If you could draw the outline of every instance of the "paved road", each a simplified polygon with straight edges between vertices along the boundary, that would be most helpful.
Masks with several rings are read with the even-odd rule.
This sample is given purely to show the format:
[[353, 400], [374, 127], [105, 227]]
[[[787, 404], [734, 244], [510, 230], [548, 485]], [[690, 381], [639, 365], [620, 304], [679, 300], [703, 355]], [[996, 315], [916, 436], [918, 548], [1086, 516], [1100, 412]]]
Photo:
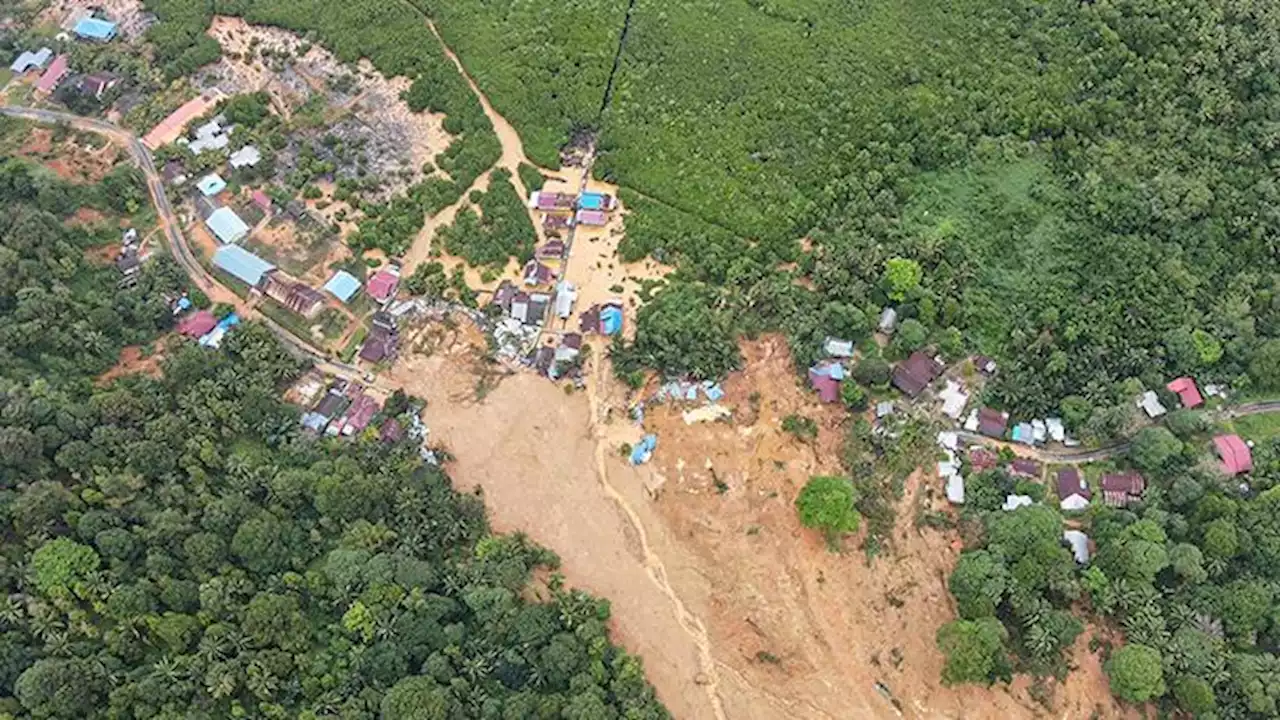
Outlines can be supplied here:
[[[181, 225], [167, 196], [164, 185], [150, 152], [137, 136], [126, 129], [108, 122], [56, 111], [15, 106], [0, 106], [0, 114], [43, 123], [62, 123], [84, 130], [110, 136], [127, 147], [133, 161], [145, 175], [149, 191], [172, 256], [197, 286], [207, 291], [217, 286], [231, 293], [206, 271], [190, 248], [181, 230]], [[361, 377], [361, 371], [354, 366], [331, 361], [328, 355], [258, 312], [257, 317], [296, 353], [314, 361], [324, 371], [350, 379]]]

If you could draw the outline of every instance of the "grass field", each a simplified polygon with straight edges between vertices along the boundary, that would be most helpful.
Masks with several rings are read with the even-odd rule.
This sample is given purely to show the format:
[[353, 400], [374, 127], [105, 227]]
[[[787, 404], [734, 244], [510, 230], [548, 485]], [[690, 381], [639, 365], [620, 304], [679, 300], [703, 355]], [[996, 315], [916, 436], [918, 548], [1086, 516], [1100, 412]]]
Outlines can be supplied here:
[[1268, 413], [1237, 418], [1233, 421], [1234, 431], [1244, 438], [1256, 442], [1261, 442], [1280, 437], [1280, 413]]

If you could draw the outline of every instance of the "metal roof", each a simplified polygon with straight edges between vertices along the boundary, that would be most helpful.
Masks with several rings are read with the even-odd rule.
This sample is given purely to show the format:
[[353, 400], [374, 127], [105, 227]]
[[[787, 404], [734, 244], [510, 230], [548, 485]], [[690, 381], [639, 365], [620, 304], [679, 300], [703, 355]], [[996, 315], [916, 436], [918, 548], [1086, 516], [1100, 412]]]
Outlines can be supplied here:
[[206, 196], [210, 196], [215, 195], [223, 191], [227, 185], [224, 179], [220, 177], [217, 173], [211, 173], [198, 181], [197, 186], [200, 191]]
[[234, 244], [248, 235], [250, 228], [231, 208], [223, 207], [215, 210], [206, 220], [206, 224], [214, 233], [220, 241], [226, 244]]
[[360, 281], [349, 273], [343, 270], [339, 270], [334, 275], [324, 286], [324, 290], [328, 291], [344, 303], [349, 301], [361, 287]]
[[115, 23], [92, 17], [86, 17], [79, 20], [74, 27], [73, 31], [77, 36], [98, 40], [108, 40], [115, 36], [117, 27]]
[[217, 250], [212, 257], [214, 265], [242, 281], [252, 286], [256, 286], [261, 280], [264, 274], [274, 269], [274, 265], [264, 260], [236, 245], [224, 245]]

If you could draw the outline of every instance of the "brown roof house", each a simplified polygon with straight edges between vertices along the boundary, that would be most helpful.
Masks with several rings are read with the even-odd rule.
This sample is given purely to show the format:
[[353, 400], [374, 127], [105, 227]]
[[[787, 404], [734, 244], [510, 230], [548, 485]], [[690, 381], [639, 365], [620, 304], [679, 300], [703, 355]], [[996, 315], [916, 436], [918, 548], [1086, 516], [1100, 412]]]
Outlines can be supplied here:
[[391, 331], [380, 325], [373, 326], [362, 347], [359, 354], [360, 359], [372, 363], [379, 363], [393, 356], [395, 352], [398, 338], [395, 332]]
[[1008, 420], [1008, 413], [985, 407], [979, 409], [977, 416], [978, 424], [978, 432], [988, 437], [999, 439], [1005, 436]]
[[265, 274], [261, 281], [261, 288], [266, 295], [274, 299], [287, 308], [309, 319], [317, 315], [324, 305], [324, 295], [304, 283], [290, 279], [276, 270], [272, 270]]
[[1065, 511], [1079, 511], [1088, 507], [1092, 495], [1090, 487], [1078, 469], [1073, 467], [1061, 468], [1057, 473], [1057, 493], [1060, 500], [1060, 508]]
[[1041, 467], [1039, 463], [1034, 460], [1027, 458], [1016, 458], [1010, 464], [1009, 468], [1012, 475], [1027, 478], [1038, 478], [1041, 474]]
[[1105, 504], [1116, 507], [1122, 507], [1134, 502], [1140, 501], [1145, 488], [1145, 479], [1133, 472], [1126, 473], [1104, 474], [1101, 479], [1100, 486]]
[[896, 366], [892, 378], [892, 384], [910, 397], [916, 397], [936, 378], [942, 373], [943, 366], [934, 359], [922, 352], [917, 351]]

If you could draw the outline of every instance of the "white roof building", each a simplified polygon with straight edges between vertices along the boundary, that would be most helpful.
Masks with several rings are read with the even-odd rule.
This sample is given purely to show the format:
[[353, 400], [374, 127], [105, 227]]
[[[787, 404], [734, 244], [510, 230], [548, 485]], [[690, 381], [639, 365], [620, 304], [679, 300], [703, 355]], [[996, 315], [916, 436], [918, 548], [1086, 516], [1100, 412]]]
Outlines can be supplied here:
[[955, 420], [959, 420], [969, 397], [968, 393], [963, 392], [963, 387], [958, 383], [952, 380], [947, 380], [945, 389], [939, 394], [943, 402], [942, 410], [943, 414]]
[[1030, 496], [1022, 495], [1008, 495], [1002, 507], [1003, 511], [1012, 511], [1022, 507], [1031, 506], [1034, 501]]
[[1155, 391], [1149, 390], [1144, 392], [1137, 402], [1137, 405], [1151, 418], [1155, 418], [1166, 414], [1167, 410], [1160, 401], [1158, 396]]
[[231, 154], [229, 158], [230, 166], [236, 169], [255, 166], [261, 159], [261, 153], [254, 145], [248, 145]]
[[892, 333], [896, 327], [897, 321], [897, 314], [895, 309], [891, 308], [885, 308], [879, 319], [878, 328], [881, 332], [888, 333]]
[[1063, 540], [1070, 545], [1072, 553], [1077, 563], [1084, 564], [1088, 562], [1090, 558], [1089, 547], [1089, 539], [1086, 534], [1078, 530], [1065, 530], [1063, 534]]
[[1056, 442], [1065, 442], [1065, 428], [1063, 422], [1060, 418], [1046, 418], [1045, 423], [1049, 438]]

